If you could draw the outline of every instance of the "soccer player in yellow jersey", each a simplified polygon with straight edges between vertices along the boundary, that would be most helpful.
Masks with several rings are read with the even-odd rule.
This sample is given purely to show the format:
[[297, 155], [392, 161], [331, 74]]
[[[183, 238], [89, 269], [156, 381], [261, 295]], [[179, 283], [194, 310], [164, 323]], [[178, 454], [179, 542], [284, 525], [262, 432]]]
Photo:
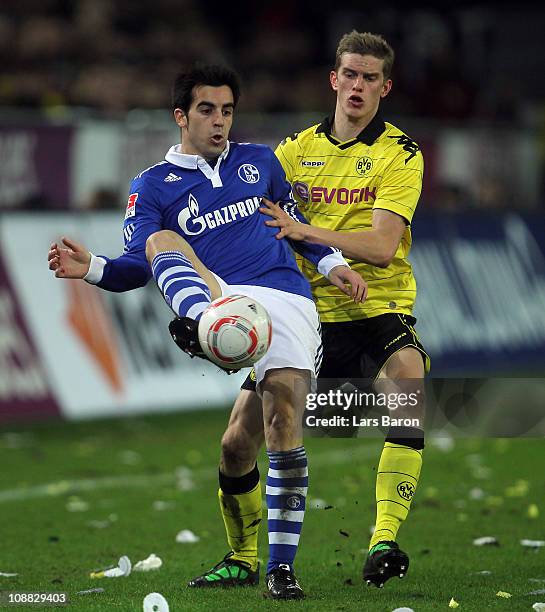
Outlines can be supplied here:
[[399, 129], [382, 118], [379, 109], [381, 99], [388, 95], [392, 86], [391, 73], [395, 52], [381, 36], [354, 31], [342, 37], [337, 50], [335, 68], [330, 73], [330, 83], [337, 96], [335, 111], [332, 117], [284, 140], [276, 150], [301, 210], [312, 225], [299, 224], [272, 202], [265, 212], [274, 218], [267, 224], [280, 227], [277, 239], [288, 238], [338, 247], [369, 284], [368, 297], [364, 303], [354, 303], [303, 263], [303, 270], [310, 280], [322, 323], [324, 357], [320, 373], [322, 379], [373, 379], [375, 388], [383, 392], [401, 391], [416, 394], [417, 401], [405, 406], [398, 405], [389, 413], [392, 418], [378, 466], [376, 488], [377, 520], [363, 574], [366, 582], [381, 586], [392, 576], [404, 576], [410, 559], [396, 544], [398, 529], [407, 516], [420, 474], [424, 444], [423, 418], [424, 412], [423, 377], [429, 366], [429, 359], [415, 332], [412, 311], [416, 295], [416, 284], [408, 257], [411, 245], [410, 225], [422, 188], [423, 160], [418, 145]]
[[[377, 390], [384, 393], [399, 391], [416, 394], [418, 402], [397, 406], [391, 413], [398, 423], [390, 425], [378, 466], [376, 487], [377, 513], [376, 525], [363, 575], [365, 580], [380, 587], [391, 577], [405, 575], [410, 559], [396, 544], [398, 529], [407, 516], [420, 474], [424, 436], [422, 425], [424, 409], [422, 380], [428, 367], [428, 356], [416, 336], [412, 311], [417, 286], [407, 257], [411, 246], [410, 224], [421, 191], [423, 163], [419, 147], [399, 129], [384, 121], [379, 113], [380, 100], [390, 94], [393, 50], [379, 35], [352, 32], [342, 37], [337, 50], [335, 67], [330, 76], [331, 86], [338, 96], [333, 117], [285, 140], [276, 150], [300, 206], [311, 225], [297, 223], [271, 202], [265, 210], [272, 218], [266, 222], [280, 228], [277, 238], [289, 237], [338, 247], [368, 282], [368, 298], [364, 304], [354, 303], [339, 291], [327, 286], [325, 280], [302, 265], [310, 280], [322, 322], [323, 338], [323, 361], [320, 377], [324, 380], [372, 379]], [[242, 586], [258, 582], [245, 576], [257, 576], [257, 536], [262, 514], [262, 495], [256, 458], [264, 439], [261, 401], [250, 375], [243, 385], [222, 439], [219, 478], [219, 501], [231, 550], [217, 566], [189, 583], [191, 587]], [[277, 525], [287, 511], [274, 506], [268, 508], [269, 537], [280, 546], [288, 546], [296, 534], [281, 533]], [[286, 497], [286, 505], [296, 514], [305, 511], [294, 497]], [[416, 420], [418, 426], [406, 427], [404, 419]], [[267, 482], [267, 490], [274, 489], [274, 477]]]

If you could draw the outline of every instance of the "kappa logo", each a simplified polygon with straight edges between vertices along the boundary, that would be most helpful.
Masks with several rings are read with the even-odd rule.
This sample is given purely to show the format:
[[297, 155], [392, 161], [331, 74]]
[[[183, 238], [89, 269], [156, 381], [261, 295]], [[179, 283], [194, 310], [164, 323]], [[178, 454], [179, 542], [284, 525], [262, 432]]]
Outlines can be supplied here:
[[397, 491], [400, 496], [407, 501], [411, 500], [414, 494], [415, 490], [415, 486], [411, 483], [407, 481], [402, 481], [404, 482], [399, 483], [397, 487]]
[[238, 170], [238, 175], [240, 179], [249, 184], [253, 184], [258, 182], [260, 178], [260, 173], [256, 166], [252, 164], [247, 163], [240, 166]]
[[417, 153], [420, 149], [417, 143], [412, 140], [407, 136], [403, 134], [398, 134], [400, 135], [388, 136], [389, 138], [397, 140], [397, 143], [410, 155], [404, 160], [406, 165]]
[[172, 173], [169, 173], [167, 177], [164, 178], [164, 182], [173, 182], [182, 180], [182, 177], [176, 175]]
[[125, 219], [132, 217], [134, 217], [136, 212], [135, 207], [139, 194], [138, 193], [134, 193], [129, 195], [128, 200], [125, 217]]
[[300, 164], [304, 167], [320, 167], [325, 166], [325, 161], [317, 160], [302, 160]]

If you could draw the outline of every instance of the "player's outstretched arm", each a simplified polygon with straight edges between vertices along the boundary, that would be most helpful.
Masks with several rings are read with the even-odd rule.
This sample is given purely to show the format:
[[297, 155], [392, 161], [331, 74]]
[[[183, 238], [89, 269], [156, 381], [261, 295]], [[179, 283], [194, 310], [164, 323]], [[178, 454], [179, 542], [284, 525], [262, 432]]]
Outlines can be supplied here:
[[48, 261], [49, 269], [55, 273], [55, 277], [60, 278], [83, 279], [89, 270], [91, 258], [91, 253], [82, 245], [66, 237], [63, 237], [61, 243], [53, 243], [48, 253]]
[[264, 199], [260, 212], [273, 218], [265, 223], [272, 227], [281, 228], [275, 238], [280, 239], [284, 238], [298, 241], [303, 240], [310, 243], [331, 246], [340, 249], [346, 257], [380, 267], [387, 267], [393, 258], [400, 243], [406, 227], [404, 218], [395, 213], [387, 210], [377, 209], [373, 211], [372, 229], [359, 232], [348, 232], [334, 231], [310, 225], [300, 223], [288, 215], [279, 205]]

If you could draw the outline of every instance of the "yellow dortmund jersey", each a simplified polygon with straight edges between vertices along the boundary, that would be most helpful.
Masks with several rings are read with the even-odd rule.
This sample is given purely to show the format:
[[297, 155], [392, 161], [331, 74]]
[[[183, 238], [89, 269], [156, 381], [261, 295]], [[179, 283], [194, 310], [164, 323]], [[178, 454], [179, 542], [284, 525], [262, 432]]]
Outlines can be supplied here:
[[407, 226], [399, 247], [390, 265], [384, 269], [360, 262], [348, 260], [352, 268], [358, 271], [369, 284], [368, 298], [364, 304], [356, 304], [315, 270], [311, 263], [299, 258], [299, 262], [312, 287], [314, 297], [322, 321], [329, 322], [356, 320], [388, 313], [411, 314], [416, 295], [416, 285], [411, 266], [407, 259], [411, 245], [410, 224], [421, 192], [423, 172], [423, 160], [419, 147], [400, 130], [385, 121], [377, 114], [367, 127], [354, 139], [344, 143], [337, 141], [331, 134], [331, 119], [285, 139], [275, 151], [283, 167], [301, 211], [311, 224], [335, 231], [354, 232], [372, 229], [372, 214], [374, 209], [383, 209], [394, 212], [405, 219]]

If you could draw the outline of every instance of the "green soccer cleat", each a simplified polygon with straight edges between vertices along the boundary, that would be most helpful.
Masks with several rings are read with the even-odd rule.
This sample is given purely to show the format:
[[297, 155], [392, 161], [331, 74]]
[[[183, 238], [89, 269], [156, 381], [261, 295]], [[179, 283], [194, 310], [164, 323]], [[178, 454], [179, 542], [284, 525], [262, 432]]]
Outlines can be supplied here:
[[193, 579], [188, 584], [189, 587], [196, 588], [238, 587], [249, 586], [256, 586], [259, 581], [259, 565], [255, 572], [251, 570], [249, 564], [236, 560], [231, 560], [232, 550], [216, 565], [204, 574]]
[[407, 554], [401, 550], [396, 542], [392, 541], [382, 541], [371, 548], [368, 554], [363, 570], [363, 578], [366, 582], [368, 586], [373, 584], [379, 588], [383, 587], [385, 582], [392, 577], [397, 576], [402, 579], [408, 571], [409, 563], [409, 558]]

